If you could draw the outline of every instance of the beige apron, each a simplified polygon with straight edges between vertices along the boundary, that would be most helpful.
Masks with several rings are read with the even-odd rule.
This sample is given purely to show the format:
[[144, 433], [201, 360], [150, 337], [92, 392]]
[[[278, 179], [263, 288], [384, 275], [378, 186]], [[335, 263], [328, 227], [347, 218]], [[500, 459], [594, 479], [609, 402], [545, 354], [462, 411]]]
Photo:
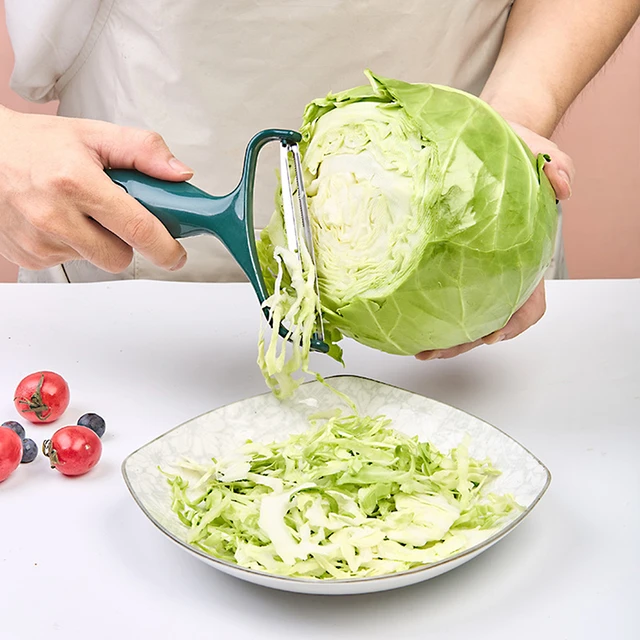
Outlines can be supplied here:
[[[46, 97], [60, 99], [60, 115], [99, 119], [160, 132], [175, 155], [196, 170], [193, 183], [215, 195], [231, 191], [239, 177], [245, 145], [254, 133], [263, 128], [282, 127], [298, 129], [305, 104], [317, 97], [364, 83], [363, 69], [370, 68], [380, 75], [454, 86], [478, 94], [496, 60], [511, 2], [507, 0], [315, 0], [101, 0], [83, 44], [70, 65], [53, 83]], [[20, 281], [87, 281], [142, 278], [201, 281], [235, 281], [244, 277], [220, 242], [210, 236], [183, 240], [188, 253], [187, 266], [176, 274], [159, 269], [137, 254], [126, 272], [113, 276], [81, 260], [38, 272], [21, 271]], [[255, 207], [256, 227], [264, 226], [272, 213], [277, 159], [273, 148], [265, 153], [259, 165]], [[14, 78], [14, 86], [19, 90], [20, 78]]]

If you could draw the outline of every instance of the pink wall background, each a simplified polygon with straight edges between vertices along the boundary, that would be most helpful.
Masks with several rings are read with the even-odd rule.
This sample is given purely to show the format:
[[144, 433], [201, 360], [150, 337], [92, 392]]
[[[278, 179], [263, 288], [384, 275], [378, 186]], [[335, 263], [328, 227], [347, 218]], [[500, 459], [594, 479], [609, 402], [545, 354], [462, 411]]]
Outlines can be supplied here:
[[[25, 112], [54, 114], [56, 110], [56, 103], [41, 105], [30, 103], [22, 99], [9, 88], [9, 81], [14, 62], [14, 58], [5, 23], [4, 0], [0, 0], [0, 104], [12, 109]], [[0, 282], [12, 282], [16, 280], [18, 268], [0, 256]]]
[[565, 242], [570, 277], [582, 278], [640, 277], [640, 21], [635, 26], [609, 62], [577, 99], [567, 113], [555, 136], [556, 141], [562, 149], [571, 155], [578, 168], [572, 196], [563, 209], [566, 213]]
[[[573, 157], [577, 167], [577, 176], [571, 200], [565, 204], [565, 241], [570, 277], [578, 278], [640, 277], [640, 22], [632, 31], [609, 63], [579, 97], [567, 114], [555, 137], [560, 146]], [[9, 89], [9, 79], [13, 65], [13, 56], [4, 21], [4, 0], [0, 0], [0, 103], [16, 110], [44, 113], [55, 113], [55, 105], [33, 105], [21, 99]], [[0, 257], [0, 282], [16, 281], [17, 268]]]

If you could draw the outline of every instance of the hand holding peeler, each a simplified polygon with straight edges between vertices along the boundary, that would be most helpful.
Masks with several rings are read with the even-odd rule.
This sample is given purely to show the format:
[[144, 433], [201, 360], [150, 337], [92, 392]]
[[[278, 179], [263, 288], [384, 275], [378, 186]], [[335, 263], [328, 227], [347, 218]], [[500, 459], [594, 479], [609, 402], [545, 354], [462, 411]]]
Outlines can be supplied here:
[[[268, 321], [272, 323], [270, 311], [263, 303], [269, 297], [258, 258], [254, 234], [253, 209], [255, 171], [259, 152], [265, 144], [276, 141], [280, 143], [280, 176], [282, 188], [283, 211], [288, 249], [300, 257], [300, 242], [304, 242], [315, 264], [313, 245], [299, 150], [300, 134], [293, 130], [270, 129], [261, 131], [252, 138], [246, 147], [242, 176], [236, 188], [226, 196], [213, 196], [186, 182], [172, 182], [156, 179], [134, 170], [106, 170], [108, 176], [161, 221], [175, 239], [210, 233], [220, 239], [247, 276], [257, 295]], [[322, 319], [319, 312], [317, 329], [311, 338], [311, 350], [327, 353], [330, 349], [324, 341]], [[291, 331], [280, 324], [279, 335], [288, 340]], [[314, 287], [319, 294], [317, 276]]]

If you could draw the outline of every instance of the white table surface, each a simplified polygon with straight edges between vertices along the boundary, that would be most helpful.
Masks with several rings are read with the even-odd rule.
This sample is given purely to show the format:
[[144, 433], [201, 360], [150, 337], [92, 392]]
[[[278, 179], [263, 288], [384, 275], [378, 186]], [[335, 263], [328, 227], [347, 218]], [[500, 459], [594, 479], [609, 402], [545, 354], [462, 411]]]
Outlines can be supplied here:
[[[290, 594], [250, 585], [215, 571], [172, 544], [144, 517], [128, 493], [120, 473], [120, 463], [129, 452], [185, 420], [220, 405], [265, 391], [255, 360], [259, 312], [248, 286], [133, 282], [84, 285], [0, 285], [0, 422], [17, 418], [12, 402], [13, 389], [22, 376], [39, 369], [57, 370], [69, 380], [73, 400], [64, 418], [53, 426], [28, 427], [28, 434], [40, 444], [65, 422], [73, 424], [84, 411], [97, 411], [108, 420], [102, 460], [89, 475], [71, 480], [50, 469], [41, 454], [32, 465], [22, 465], [0, 487], [0, 639], [8, 640], [148, 638], [305, 639], [351, 638], [536, 639], [640, 639], [640, 281], [557, 281], [548, 284], [548, 313], [539, 324], [517, 340], [479, 349], [452, 361], [421, 362], [379, 353], [346, 341], [346, 372], [369, 376], [428, 395], [468, 411], [507, 431], [546, 463], [553, 475], [551, 488], [529, 518], [507, 538], [465, 566], [426, 583], [392, 592], [352, 597], [319, 597]], [[340, 373], [342, 368], [317, 355], [313, 363], [323, 374]]]

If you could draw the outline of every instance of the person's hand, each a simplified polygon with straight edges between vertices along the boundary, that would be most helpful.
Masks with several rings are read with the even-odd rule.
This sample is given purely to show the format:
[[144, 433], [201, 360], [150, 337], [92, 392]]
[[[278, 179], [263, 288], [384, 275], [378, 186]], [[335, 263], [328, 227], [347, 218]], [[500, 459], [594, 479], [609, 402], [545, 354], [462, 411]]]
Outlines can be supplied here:
[[[513, 315], [504, 327], [476, 341], [441, 350], [423, 351], [415, 356], [420, 360], [445, 359], [457, 356], [483, 344], [489, 345], [516, 337], [540, 320], [546, 311], [544, 279], [537, 286], [529, 298]], [[570, 157], [559, 149], [555, 143], [523, 126], [513, 122], [509, 122], [512, 128], [529, 147], [534, 155], [547, 154], [551, 157], [551, 161], [545, 164], [544, 170], [555, 191], [558, 200], [568, 199], [571, 195], [571, 187], [575, 172], [574, 164]]]
[[134, 248], [159, 267], [171, 270], [181, 268], [186, 261], [186, 251], [154, 216], [110, 180], [103, 168], [132, 168], [163, 180], [182, 181], [192, 177], [192, 171], [173, 156], [160, 136], [152, 132], [117, 126], [105, 122], [49, 116], [20, 114], [0, 106], [0, 255], [22, 267], [35, 270], [51, 267], [68, 260], [84, 259], [109, 272], [118, 273], [130, 264]]
[[571, 196], [572, 185], [575, 175], [575, 169], [573, 161], [567, 154], [560, 150], [555, 143], [526, 127], [508, 120], [510, 126], [515, 132], [528, 146], [534, 155], [546, 154], [552, 159], [545, 163], [544, 170], [556, 194], [557, 200], [568, 200]]

